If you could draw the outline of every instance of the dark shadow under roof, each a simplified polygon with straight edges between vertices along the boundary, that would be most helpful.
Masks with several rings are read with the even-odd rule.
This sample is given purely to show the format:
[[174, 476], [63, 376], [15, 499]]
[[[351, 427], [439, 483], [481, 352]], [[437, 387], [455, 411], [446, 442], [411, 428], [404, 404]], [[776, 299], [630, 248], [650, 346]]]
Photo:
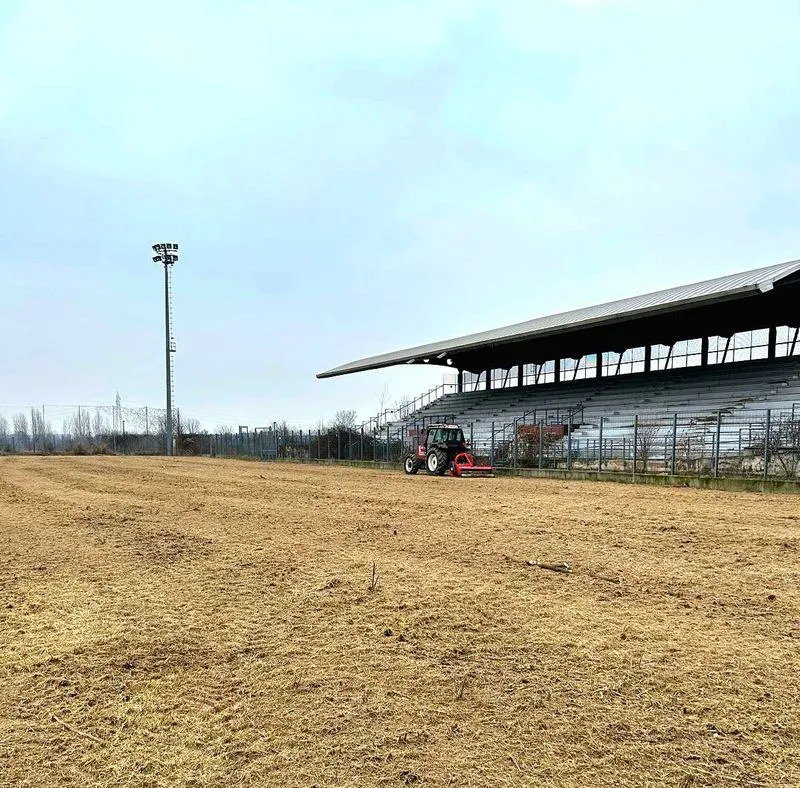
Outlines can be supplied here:
[[[784, 263], [539, 318], [499, 328], [386, 353], [350, 362], [318, 374], [317, 378], [327, 378], [402, 364], [425, 362], [444, 365], [451, 358], [454, 368], [478, 371], [489, 361], [496, 361], [499, 368], [504, 363], [530, 362], [561, 357], [577, 357], [597, 351], [639, 346], [647, 342], [654, 344], [704, 335], [696, 330], [719, 330], [722, 337], [752, 327], [768, 317], [778, 320], [785, 313], [787, 319], [798, 314], [797, 292], [793, 292], [794, 298], [766, 298], [779, 283], [800, 283], [800, 259]], [[750, 299], [749, 305], [738, 303], [743, 299]], [[763, 325], [781, 324], [774, 321]]]

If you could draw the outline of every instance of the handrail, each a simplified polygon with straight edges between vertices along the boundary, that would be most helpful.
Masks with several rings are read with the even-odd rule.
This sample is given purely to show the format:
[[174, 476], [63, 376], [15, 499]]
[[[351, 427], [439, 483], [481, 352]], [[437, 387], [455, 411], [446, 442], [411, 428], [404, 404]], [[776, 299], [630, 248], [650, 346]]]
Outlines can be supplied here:
[[[548, 414], [550, 414], [550, 418], [555, 418], [556, 423], [560, 422], [563, 423], [564, 418], [571, 419], [573, 424], [576, 423], [576, 416], [580, 413], [581, 420], [583, 419], [584, 409], [584, 405], [576, 405], [563, 410], [560, 408], [553, 409], [543, 408], [536, 408], [526, 411], [515, 419], [502, 425], [494, 430], [493, 435], [495, 438], [501, 431], [504, 436], [509, 428], [512, 428], [512, 435], [516, 434], [518, 427], [523, 424], [527, 424], [529, 416], [544, 413], [543, 420], [548, 423]], [[537, 422], [541, 419], [536, 419]]]
[[454, 383], [443, 383], [419, 395], [412, 400], [393, 408], [387, 408], [362, 423], [357, 429], [370, 433], [379, 431], [392, 422], [406, 419], [417, 411], [439, 399], [447, 393], [453, 393], [458, 386]]

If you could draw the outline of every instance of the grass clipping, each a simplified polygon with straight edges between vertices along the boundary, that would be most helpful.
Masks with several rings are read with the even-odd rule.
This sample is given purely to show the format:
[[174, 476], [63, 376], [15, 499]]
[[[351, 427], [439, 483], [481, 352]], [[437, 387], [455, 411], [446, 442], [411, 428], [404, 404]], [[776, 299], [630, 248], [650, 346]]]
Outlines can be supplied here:
[[183, 459], [83, 458], [0, 458], [0, 785], [19, 786], [631, 786], [800, 786], [799, 710], [800, 593], [797, 583], [800, 506], [794, 497], [515, 479], [457, 480], [356, 470]]

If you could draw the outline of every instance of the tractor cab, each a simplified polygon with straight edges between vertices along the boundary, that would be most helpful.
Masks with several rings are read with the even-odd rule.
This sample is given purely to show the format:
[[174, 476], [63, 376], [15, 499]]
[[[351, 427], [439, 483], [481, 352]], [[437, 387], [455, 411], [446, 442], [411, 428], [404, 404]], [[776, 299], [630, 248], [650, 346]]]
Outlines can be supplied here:
[[422, 442], [418, 449], [418, 456], [424, 460], [430, 450], [435, 447], [439, 447], [448, 453], [467, 450], [463, 431], [459, 426], [445, 425], [433, 425], [424, 432], [422, 438]]

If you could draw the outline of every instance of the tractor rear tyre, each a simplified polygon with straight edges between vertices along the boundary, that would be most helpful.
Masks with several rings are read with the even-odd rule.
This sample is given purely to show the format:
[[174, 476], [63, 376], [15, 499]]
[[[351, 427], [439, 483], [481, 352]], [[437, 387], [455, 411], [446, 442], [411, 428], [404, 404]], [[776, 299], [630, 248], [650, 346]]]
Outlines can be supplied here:
[[405, 473], [409, 475], [413, 475], [417, 473], [419, 469], [420, 465], [416, 458], [412, 455], [407, 455], [404, 461], [404, 469]]
[[433, 475], [443, 475], [447, 470], [447, 458], [445, 452], [438, 448], [433, 448], [428, 454], [426, 460], [426, 464], [428, 472]]

